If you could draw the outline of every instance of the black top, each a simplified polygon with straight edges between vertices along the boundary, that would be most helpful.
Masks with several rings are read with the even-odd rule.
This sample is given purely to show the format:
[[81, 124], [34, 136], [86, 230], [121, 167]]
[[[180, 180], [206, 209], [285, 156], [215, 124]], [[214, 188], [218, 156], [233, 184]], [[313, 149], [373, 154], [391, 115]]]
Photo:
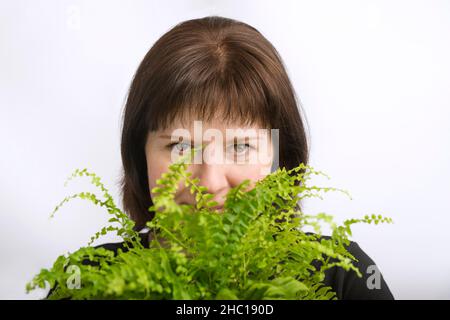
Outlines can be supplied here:
[[[352, 262], [360, 271], [363, 277], [359, 278], [353, 270], [347, 271], [339, 267], [334, 267], [325, 271], [324, 285], [330, 286], [337, 295], [338, 300], [395, 300], [381, 273], [378, 269], [375, 263], [359, 246], [356, 242], [351, 241], [347, 249], [358, 261]], [[116, 252], [120, 248], [126, 251], [122, 241], [117, 243], [108, 243], [97, 246]], [[145, 247], [149, 247], [149, 240], [148, 233], [141, 233], [142, 243]], [[329, 239], [328, 235], [322, 237]]]
[[347, 271], [339, 267], [334, 267], [325, 271], [325, 285], [331, 286], [337, 295], [338, 299], [343, 300], [394, 300], [394, 297], [384, 279], [380, 271], [373, 260], [364, 252], [356, 242], [351, 241], [347, 249], [358, 261], [352, 262], [360, 271], [363, 277], [359, 278], [353, 270]]

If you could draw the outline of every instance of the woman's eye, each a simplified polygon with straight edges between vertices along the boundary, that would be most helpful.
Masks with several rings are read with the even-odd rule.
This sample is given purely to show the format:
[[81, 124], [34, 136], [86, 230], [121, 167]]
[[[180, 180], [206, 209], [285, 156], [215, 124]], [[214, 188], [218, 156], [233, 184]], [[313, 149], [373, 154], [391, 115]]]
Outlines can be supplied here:
[[169, 145], [169, 148], [172, 150], [175, 146], [175, 150], [179, 152], [184, 152], [188, 149], [191, 148], [191, 144], [189, 143], [183, 143], [177, 142]]
[[243, 153], [249, 149], [250, 147], [250, 145], [246, 143], [242, 144], [234, 144], [234, 151], [239, 154]]

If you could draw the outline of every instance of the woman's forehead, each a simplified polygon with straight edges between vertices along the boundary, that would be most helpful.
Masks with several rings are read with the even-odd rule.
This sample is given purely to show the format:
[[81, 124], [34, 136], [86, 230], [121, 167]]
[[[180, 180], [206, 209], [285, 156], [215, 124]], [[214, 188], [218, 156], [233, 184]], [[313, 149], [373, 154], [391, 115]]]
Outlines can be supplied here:
[[205, 141], [209, 141], [212, 139], [223, 139], [227, 141], [232, 141], [236, 139], [252, 141], [264, 139], [265, 140], [271, 136], [270, 130], [261, 127], [257, 124], [230, 123], [226, 123], [217, 119], [209, 121], [205, 121], [192, 119], [190, 122], [173, 121], [167, 128], [150, 133], [152, 137], [164, 140], [190, 140], [201, 139]]

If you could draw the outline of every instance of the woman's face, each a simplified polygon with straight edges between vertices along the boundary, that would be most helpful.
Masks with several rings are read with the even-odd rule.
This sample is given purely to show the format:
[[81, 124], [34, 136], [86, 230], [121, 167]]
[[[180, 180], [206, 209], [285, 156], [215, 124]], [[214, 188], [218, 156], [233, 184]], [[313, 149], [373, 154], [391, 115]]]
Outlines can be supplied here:
[[[273, 163], [273, 150], [270, 130], [261, 129], [258, 125], [246, 126], [239, 126], [227, 125], [218, 119], [211, 121], [189, 121], [185, 122], [175, 121], [168, 129], [149, 132], [145, 148], [150, 191], [156, 186], [156, 180], [161, 178], [161, 174], [168, 170], [168, 166], [180, 156], [187, 153], [192, 148], [204, 145], [203, 152], [198, 152], [196, 157], [188, 165], [187, 171], [192, 173], [191, 178], [199, 178], [199, 184], [207, 188], [207, 192], [214, 195], [213, 200], [219, 202], [215, 209], [221, 211], [225, 200], [225, 196], [230, 189], [237, 186], [246, 179], [250, 179], [250, 188], [254, 186], [254, 183], [269, 174]], [[181, 180], [175, 196], [175, 201], [179, 204], [195, 204], [195, 195], [191, 194], [189, 189]], [[150, 196], [154, 196], [153, 191]]]

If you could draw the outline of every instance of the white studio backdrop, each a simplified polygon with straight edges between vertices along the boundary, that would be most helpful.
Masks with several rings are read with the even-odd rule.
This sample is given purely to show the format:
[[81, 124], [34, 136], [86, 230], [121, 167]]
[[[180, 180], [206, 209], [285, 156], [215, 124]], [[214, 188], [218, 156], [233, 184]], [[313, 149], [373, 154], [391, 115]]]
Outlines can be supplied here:
[[[354, 200], [338, 194], [327, 194], [323, 200], [306, 201], [305, 210], [311, 213], [322, 211], [336, 215], [337, 221], [370, 213], [380, 213], [394, 218], [394, 225], [361, 225], [354, 228], [353, 239], [376, 261], [396, 299], [450, 299], [450, 216], [450, 136], [448, 126], [450, 112], [450, 1], [443, 1], [202, 1], [47, 1], [0, 0], [0, 299], [36, 299], [44, 297], [45, 290], [25, 294], [25, 285], [41, 268], [49, 267], [57, 256], [86, 244], [90, 237], [107, 222], [107, 213], [89, 202], [77, 199], [66, 204], [51, 221], [49, 216], [55, 205], [66, 196], [81, 191], [95, 190], [86, 179], [77, 179], [64, 188], [64, 180], [77, 168], [86, 167], [100, 175], [120, 206], [118, 181], [121, 168], [120, 149], [120, 122], [127, 91], [137, 66], [154, 42], [174, 25], [185, 20], [212, 15], [218, 15], [238, 19], [255, 27], [273, 43], [281, 55], [306, 114], [310, 129], [311, 165], [329, 174], [332, 179], [319, 182], [349, 190]], [[113, 236], [99, 242], [117, 241]]]

